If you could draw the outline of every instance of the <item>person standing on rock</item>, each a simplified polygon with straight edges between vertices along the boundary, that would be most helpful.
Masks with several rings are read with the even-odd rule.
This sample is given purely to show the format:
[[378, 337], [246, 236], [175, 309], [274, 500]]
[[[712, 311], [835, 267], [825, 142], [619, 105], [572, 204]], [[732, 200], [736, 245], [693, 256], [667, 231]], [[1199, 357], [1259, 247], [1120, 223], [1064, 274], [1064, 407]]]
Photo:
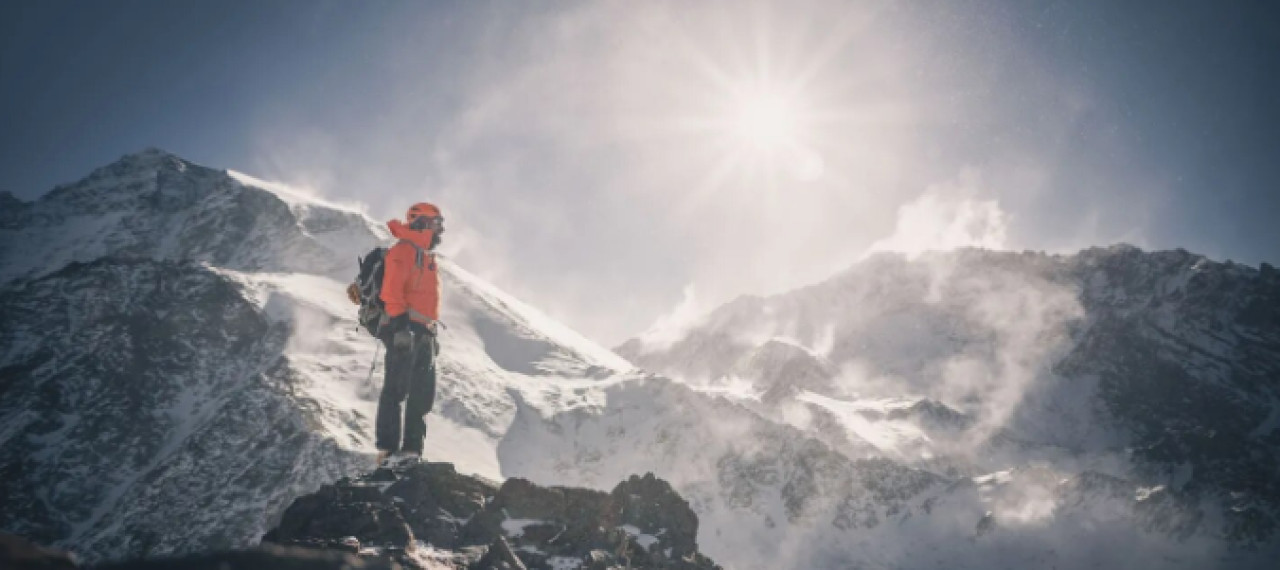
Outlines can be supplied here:
[[[426, 431], [425, 415], [433, 408], [436, 385], [436, 361], [439, 351], [438, 334], [441, 287], [435, 251], [444, 230], [442, 212], [434, 205], [425, 202], [412, 205], [404, 221], [394, 220], [388, 221], [388, 228], [399, 241], [387, 251], [380, 297], [384, 304], [389, 324], [379, 330], [379, 338], [386, 345], [385, 377], [377, 411], [375, 436], [379, 465], [411, 463], [421, 459]], [[402, 403], [404, 404], [402, 433]]]

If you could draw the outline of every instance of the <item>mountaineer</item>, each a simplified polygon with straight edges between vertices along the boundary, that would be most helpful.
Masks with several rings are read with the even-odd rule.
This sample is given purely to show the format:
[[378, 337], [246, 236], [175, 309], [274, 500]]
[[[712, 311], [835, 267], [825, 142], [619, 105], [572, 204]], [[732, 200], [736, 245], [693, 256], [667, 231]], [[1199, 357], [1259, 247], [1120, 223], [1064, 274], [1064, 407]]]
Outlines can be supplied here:
[[435, 397], [441, 287], [435, 251], [444, 230], [442, 212], [435, 206], [425, 202], [412, 205], [403, 221], [391, 220], [387, 225], [392, 235], [400, 241], [388, 249], [378, 248], [360, 260], [360, 274], [347, 291], [351, 300], [361, 305], [360, 322], [386, 346], [384, 382], [377, 409], [375, 436], [379, 466], [395, 467], [418, 462], [421, 458], [426, 431], [425, 415], [431, 411]]

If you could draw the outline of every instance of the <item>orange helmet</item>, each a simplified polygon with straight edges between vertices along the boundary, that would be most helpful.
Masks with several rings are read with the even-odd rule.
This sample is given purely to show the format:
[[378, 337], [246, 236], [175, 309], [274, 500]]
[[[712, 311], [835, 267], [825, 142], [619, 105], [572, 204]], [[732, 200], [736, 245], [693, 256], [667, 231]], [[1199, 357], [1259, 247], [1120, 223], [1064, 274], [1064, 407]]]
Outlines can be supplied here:
[[424, 202], [420, 202], [410, 207], [406, 215], [406, 222], [411, 223], [416, 219], [423, 216], [434, 217], [442, 217], [439, 208], [432, 204]]

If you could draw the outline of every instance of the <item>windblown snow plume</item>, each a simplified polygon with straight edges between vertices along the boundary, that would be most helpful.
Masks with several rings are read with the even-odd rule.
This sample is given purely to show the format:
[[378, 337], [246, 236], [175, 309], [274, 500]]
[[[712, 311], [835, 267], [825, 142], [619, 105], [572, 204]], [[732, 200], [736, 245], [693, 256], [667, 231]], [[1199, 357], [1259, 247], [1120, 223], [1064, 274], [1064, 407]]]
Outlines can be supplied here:
[[914, 256], [927, 251], [944, 251], [964, 247], [976, 247], [1002, 250], [1007, 244], [1007, 216], [996, 199], [980, 199], [981, 175], [976, 169], [965, 169], [955, 181], [930, 186], [921, 196], [899, 208], [894, 233], [890, 236], [874, 243], [868, 248], [868, 252], [895, 251]]
[[[1211, 261], [1183, 251], [1145, 252], [1123, 245], [1062, 256], [969, 249], [930, 251], [877, 253], [821, 283], [770, 297], [743, 297], [700, 315], [692, 290], [658, 342], [631, 341], [617, 349], [649, 374], [442, 257], [445, 295], [438, 399], [429, 421], [426, 456], [483, 478], [525, 477], [542, 486], [577, 485], [605, 491], [634, 474], [651, 472], [669, 483], [697, 515], [699, 551], [732, 568], [1267, 567], [1275, 560], [1280, 516], [1280, 388], [1280, 272]], [[357, 326], [343, 291], [359, 255], [387, 239], [382, 226], [357, 211], [200, 166], [157, 150], [123, 158], [32, 203], [7, 204], [0, 234], [0, 528], [75, 550], [90, 560], [246, 546], [256, 542], [290, 500], [367, 466], [373, 453], [370, 430], [381, 374], [374, 342]], [[999, 209], [967, 207], [978, 224], [925, 241], [938, 245], [957, 235], [996, 240]], [[941, 195], [905, 212], [906, 228], [920, 211], [962, 212]], [[672, 534], [640, 527], [627, 543], [658, 546]]]
[[[683, 338], [658, 351], [631, 340], [617, 350], [643, 368], [684, 380], [692, 389], [736, 403], [775, 423], [790, 426], [845, 458], [907, 466], [955, 482], [943, 492], [920, 491], [921, 504], [875, 513], [867, 530], [893, 520], [899, 532], [859, 531], [862, 548], [878, 553], [822, 561], [888, 561], [910, 567], [981, 567], [1018, 560], [1024, 565], [1071, 567], [1150, 564], [1214, 568], [1263, 564], [1244, 545], [1275, 553], [1280, 509], [1280, 448], [1269, 436], [1277, 408], [1274, 383], [1265, 380], [1280, 371], [1280, 331], [1258, 319], [1276, 312], [1280, 275], [1268, 265], [1260, 269], [1217, 263], [1181, 251], [1145, 253], [1127, 245], [1062, 256], [970, 250], [875, 254], [828, 281], [772, 297], [742, 297], [707, 314]], [[960, 535], [976, 541], [987, 554], [938, 546], [939, 557], [917, 556], [906, 544], [944, 544]], [[749, 453], [760, 436], [738, 436], [733, 448]], [[797, 471], [774, 472], [780, 485], [798, 485]], [[790, 534], [798, 553], [815, 544]], [[776, 524], [780, 515], [761, 506], [759, 516]], [[1128, 554], [1103, 554], [1112, 546]]]

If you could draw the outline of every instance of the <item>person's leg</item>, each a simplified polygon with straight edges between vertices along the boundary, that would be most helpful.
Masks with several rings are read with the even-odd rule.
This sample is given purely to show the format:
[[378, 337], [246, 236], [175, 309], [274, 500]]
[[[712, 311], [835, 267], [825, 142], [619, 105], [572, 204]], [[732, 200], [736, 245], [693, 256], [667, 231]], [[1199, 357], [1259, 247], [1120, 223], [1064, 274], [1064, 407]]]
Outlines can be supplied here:
[[422, 455], [426, 430], [425, 415], [430, 412], [434, 405], [436, 382], [436, 355], [438, 348], [434, 336], [424, 331], [414, 339], [414, 371], [408, 383], [408, 397], [405, 410], [403, 451]]
[[411, 347], [397, 347], [393, 342], [386, 342], [384, 382], [379, 401], [375, 426], [376, 446], [379, 451], [394, 452], [399, 449], [401, 438], [401, 404], [405, 399], [409, 382], [412, 353]]

